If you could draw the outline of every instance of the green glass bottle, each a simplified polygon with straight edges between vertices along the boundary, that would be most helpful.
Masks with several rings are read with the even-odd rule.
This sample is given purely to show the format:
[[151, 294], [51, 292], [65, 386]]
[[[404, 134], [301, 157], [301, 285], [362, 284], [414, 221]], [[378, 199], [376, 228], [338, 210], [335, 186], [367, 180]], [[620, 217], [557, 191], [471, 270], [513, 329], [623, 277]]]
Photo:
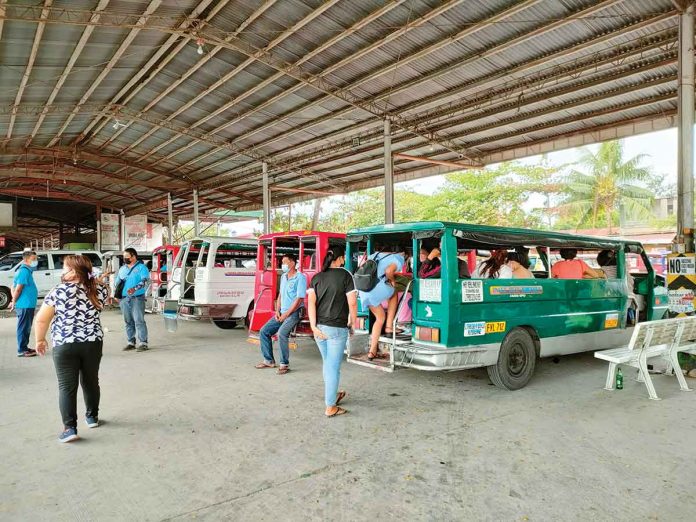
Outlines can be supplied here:
[[623, 388], [623, 375], [620, 367], [617, 368], [616, 377], [616, 389], [618, 390], [622, 390]]

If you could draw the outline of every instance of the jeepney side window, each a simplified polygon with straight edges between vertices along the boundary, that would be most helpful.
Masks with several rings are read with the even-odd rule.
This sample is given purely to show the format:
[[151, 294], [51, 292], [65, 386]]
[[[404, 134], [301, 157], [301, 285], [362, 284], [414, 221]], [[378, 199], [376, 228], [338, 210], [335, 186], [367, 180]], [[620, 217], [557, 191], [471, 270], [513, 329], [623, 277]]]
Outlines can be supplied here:
[[318, 262], [317, 255], [317, 239], [313, 237], [314, 238], [308, 238], [302, 239], [302, 260], [298, 259], [298, 263], [300, 271], [309, 270], [316, 271]]
[[367, 249], [368, 245], [366, 241], [361, 242], [351, 242], [351, 251], [350, 268], [354, 273], [367, 259]]
[[[414, 265], [418, 268], [413, 268], [413, 273], [417, 273], [419, 278], [424, 279], [441, 279], [441, 274], [442, 262], [441, 255], [442, 249], [441, 240], [438, 238], [425, 238], [418, 241], [419, 250], [417, 256], [418, 262]], [[412, 257], [415, 259], [416, 255]]]
[[[581, 275], [577, 264], [571, 265], [572, 261], [579, 260], [592, 269], [596, 271], [601, 271], [602, 267], [598, 261], [598, 257], [603, 249], [584, 249], [572, 247], [566, 249], [562, 248], [556, 249], [552, 249], [550, 255], [552, 277], [560, 279], [596, 279], [599, 277], [589, 276], [586, 274]], [[571, 253], [575, 250], [575, 256]], [[568, 251], [563, 255], [564, 250]]]
[[263, 241], [261, 243], [262, 253], [261, 251], [262, 259], [262, 266], [264, 270], [272, 270], [271, 262], [272, 264], [272, 245], [271, 241]]
[[254, 269], [256, 265], [256, 252], [250, 248], [248, 250], [244, 245], [232, 244], [221, 244], [217, 249], [214, 262], [214, 267], [229, 268], [239, 268], [244, 269], [249, 268]]
[[275, 269], [279, 270], [281, 267], [283, 257], [288, 254], [293, 254], [298, 262], [298, 267], [301, 267], [300, 248], [300, 243], [299, 238], [295, 237], [276, 237], [275, 258]]

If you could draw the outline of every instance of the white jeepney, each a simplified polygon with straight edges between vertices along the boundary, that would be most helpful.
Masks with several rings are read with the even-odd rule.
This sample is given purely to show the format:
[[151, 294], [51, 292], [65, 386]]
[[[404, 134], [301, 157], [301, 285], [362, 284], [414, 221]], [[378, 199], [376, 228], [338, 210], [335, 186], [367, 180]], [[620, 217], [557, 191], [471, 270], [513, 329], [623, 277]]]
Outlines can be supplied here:
[[248, 323], [248, 317], [253, 309], [256, 260], [258, 241], [254, 239], [202, 236], [185, 242], [181, 247], [171, 270], [171, 276], [165, 308], [170, 310], [176, 307], [178, 317], [185, 320], [210, 320], [223, 330]]

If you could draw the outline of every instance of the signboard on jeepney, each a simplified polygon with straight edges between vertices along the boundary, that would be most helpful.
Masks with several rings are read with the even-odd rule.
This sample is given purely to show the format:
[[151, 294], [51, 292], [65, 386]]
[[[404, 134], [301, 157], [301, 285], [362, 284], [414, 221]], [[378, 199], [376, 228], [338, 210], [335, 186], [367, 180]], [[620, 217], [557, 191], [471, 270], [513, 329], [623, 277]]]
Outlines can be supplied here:
[[101, 247], [102, 251], [116, 250], [120, 249], [120, 214], [101, 213], [100, 223], [101, 239]]
[[669, 300], [669, 310], [671, 315], [682, 316], [695, 313], [694, 298], [696, 291], [696, 254], [688, 254], [679, 253], [667, 255], [667, 284]]
[[139, 251], [147, 251], [147, 214], [139, 214], [141, 215], [128, 216], [124, 218], [124, 248], [133, 248]]
[[475, 280], [466, 280], [462, 281], [462, 303], [482, 302], [484, 298], [483, 293], [483, 280]]
[[429, 302], [441, 302], [441, 295], [442, 279], [419, 279], [419, 300]]

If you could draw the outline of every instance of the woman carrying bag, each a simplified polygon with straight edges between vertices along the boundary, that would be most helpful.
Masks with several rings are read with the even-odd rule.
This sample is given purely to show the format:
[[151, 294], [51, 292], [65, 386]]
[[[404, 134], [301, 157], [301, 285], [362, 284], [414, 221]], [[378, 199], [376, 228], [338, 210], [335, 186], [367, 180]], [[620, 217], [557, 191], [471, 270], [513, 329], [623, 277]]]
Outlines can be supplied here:
[[102, 355], [103, 333], [100, 321], [100, 314], [108, 296], [107, 288], [98, 282], [93, 274], [91, 261], [83, 255], [70, 255], [65, 257], [61, 283], [47, 294], [35, 321], [36, 351], [41, 355], [45, 355], [48, 349], [46, 335], [50, 326], [53, 349], [53, 358], [59, 385], [59, 405], [64, 427], [59, 437], [59, 442], [70, 442], [77, 439], [77, 387], [81, 380], [86, 410], [85, 421], [88, 427], [95, 428], [99, 425], [98, 416], [100, 393], [98, 374]]

